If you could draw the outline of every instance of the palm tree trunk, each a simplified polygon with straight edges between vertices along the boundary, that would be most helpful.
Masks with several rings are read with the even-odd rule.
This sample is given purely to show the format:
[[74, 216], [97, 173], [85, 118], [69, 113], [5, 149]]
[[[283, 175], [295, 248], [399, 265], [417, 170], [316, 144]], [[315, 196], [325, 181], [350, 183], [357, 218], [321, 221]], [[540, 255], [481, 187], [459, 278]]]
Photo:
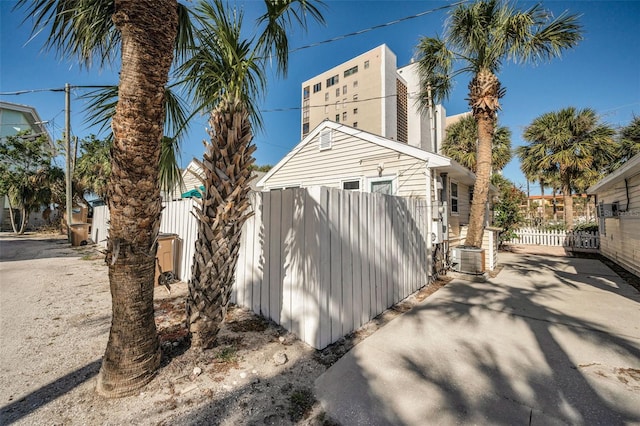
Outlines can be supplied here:
[[199, 220], [199, 229], [187, 301], [187, 319], [192, 341], [192, 346], [202, 348], [212, 347], [226, 313], [234, 282], [242, 227], [248, 217], [250, 208], [249, 197], [251, 174], [250, 167], [254, 161], [252, 154], [255, 150], [255, 145], [251, 145], [252, 135], [248, 112], [240, 101], [231, 102], [223, 101], [212, 114], [210, 121], [211, 143], [207, 144], [206, 149], [201, 166], [204, 172], [205, 191], [200, 209], [196, 209], [196, 215]]
[[116, 0], [114, 21], [122, 36], [122, 63], [116, 112], [112, 122], [114, 141], [112, 149], [112, 169], [108, 190], [108, 202], [110, 213], [110, 226], [107, 253], [112, 304], [112, 321], [109, 338], [98, 380], [97, 391], [108, 397], [119, 397], [133, 394], [153, 378], [160, 362], [160, 351], [153, 311], [153, 298], [156, 244], [160, 221], [161, 203], [159, 183], [159, 161], [164, 116], [163, 101], [164, 91], [173, 57], [174, 44], [177, 32], [177, 0]]
[[15, 213], [12, 205], [10, 199], [9, 201], [9, 210], [10, 222], [12, 226], [12, 229], [15, 235], [16, 234], [18, 233], [17, 228], [15, 221]]
[[573, 230], [573, 202], [570, 183], [565, 181], [562, 188], [563, 193], [564, 211], [564, 219], [566, 228], [569, 232]]
[[482, 247], [482, 242], [485, 222], [486, 206], [488, 199], [490, 181], [492, 170], [492, 147], [496, 118], [496, 112], [499, 107], [498, 99], [501, 95], [500, 83], [496, 76], [488, 70], [480, 70], [470, 83], [469, 88], [470, 92], [469, 97], [473, 115], [478, 125], [478, 141], [476, 167], [476, 180], [474, 186], [474, 194], [470, 212], [469, 227], [465, 242], [465, 246]]
[[25, 231], [28, 220], [29, 213], [26, 208], [22, 207], [21, 206], [20, 213], [21, 217], [20, 228], [18, 232], [19, 235], [23, 235]]

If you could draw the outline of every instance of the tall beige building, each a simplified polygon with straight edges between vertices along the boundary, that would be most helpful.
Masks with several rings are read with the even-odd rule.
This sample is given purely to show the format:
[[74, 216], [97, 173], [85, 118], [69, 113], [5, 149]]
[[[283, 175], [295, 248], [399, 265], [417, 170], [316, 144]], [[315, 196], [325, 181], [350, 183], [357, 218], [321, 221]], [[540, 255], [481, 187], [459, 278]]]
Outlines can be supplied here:
[[417, 64], [413, 63], [398, 69], [396, 56], [387, 46], [383, 44], [314, 77], [302, 83], [302, 126], [301, 133], [302, 139], [324, 120], [330, 120], [433, 152], [439, 152], [439, 143], [431, 142], [442, 140], [442, 131], [444, 127], [445, 113], [443, 107], [438, 105], [430, 111], [421, 111], [418, 104], [419, 78], [417, 71]]

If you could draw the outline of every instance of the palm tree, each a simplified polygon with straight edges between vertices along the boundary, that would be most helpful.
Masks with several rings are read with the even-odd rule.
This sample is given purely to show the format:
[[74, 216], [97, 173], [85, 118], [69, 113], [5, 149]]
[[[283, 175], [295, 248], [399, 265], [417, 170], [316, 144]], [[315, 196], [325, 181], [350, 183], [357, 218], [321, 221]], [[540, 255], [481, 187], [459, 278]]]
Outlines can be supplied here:
[[640, 153], [640, 117], [634, 116], [630, 124], [621, 129], [619, 137], [620, 141], [620, 148], [619, 159], [611, 169], [617, 169], [632, 157], [639, 153]]
[[112, 121], [113, 143], [111, 151], [111, 172], [107, 192], [110, 215], [110, 225], [107, 255], [112, 301], [112, 321], [109, 338], [98, 380], [97, 392], [109, 397], [130, 395], [152, 379], [160, 363], [160, 350], [153, 312], [153, 296], [156, 244], [160, 221], [161, 201], [158, 179], [161, 141], [163, 136], [165, 87], [174, 57], [181, 58], [186, 52], [182, 47], [188, 39], [191, 27], [186, 9], [175, 0], [91, 0], [80, 2], [70, 2], [59, 0], [18, 0], [17, 7], [26, 7], [28, 17], [34, 18], [34, 34], [44, 29], [50, 33], [44, 47], [56, 49], [63, 58], [77, 57], [82, 66], [90, 68], [95, 60], [99, 67], [114, 63], [120, 53], [120, 79], [118, 89], [118, 101]]
[[[484, 0], [457, 6], [450, 14], [444, 39], [426, 37], [421, 39], [417, 48], [422, 86], [420, 97], [423, 107], [430, 105], [432, 92], [436, 102], [447, 98], [451, 91], [454, 77], [461, 73], [469, 73], [473, 76], [469, 84], [469, 103], [478, 126], [477, 172], [471, 211], [470, 223], [465, 245], [481, 247], [485, 213], [491, 174], [491, 155], [497, 111], [500, 107], [499, 100], [506, 93], [497, 76], [505, 60], [527, 63], [534, 63], [559, 56], [563, 50], [575, 46], [581, 38], [581, 29], [577, 21], [577, 16], [564, 13], [555, 19], [538, 4], [525, 11], [516, 11], [507, 1], [493, 0]], [[454, 70], [454, 65], [460, 63], [460, 68]]]
[[594, 183], [603, 175], [607, 168], [615, 159], [618, 152], [618, 146], [613, 137], [615, 133], [610, 126], [600, 123], [598, 115], [591, 109], [578, 110], [572, 106], [556, 112], [546, 113], [536, 118], [525, 130], [523, 136], [529, 144], [518, 148], [518, 155], [528, 170], [551, 171], [557, 176], [564, 199], [564, 219], [568, 230], [573, 229], [573, 213], [572, 194], [573, 190], [582, 190]]
[[286, 32], [293, 19], [304, 28], [306, 12], [322, 23], [322, 17], [317, 8], [305, 0], [280, 2], [264, 1], [268, 11], [258, 21], [265, 24], [264, 31], [255, 39], [245, 39], [242, 30], [242, 13], [229, 9], [219, 0], [198, 6], [202, 28], [198, 35], [201, 44], [194, 55], [183, 68], [189, 87], [202, 106], [212, 108], [209, 133], [211, 140], [207, 143], [203, 159], [199, 164], [203, 171], [205, 189], [200, 207], [195, 211], [200, 223], [187, 301], [187, 319], [193, 346], [203, 348], [211, 347], [225, 316], [233, 285], [242, 227], [250, 215], [249, 195], [254, 151], [252, 125], [260, 126], [260, 118], [255, 102], [265, 89], [267, 60], [274, 52], [279, 71], [285, 74], [288, 54]]
[[[443, 153], [475, 173], [476, 171], [476, 162], [478, 134], [476, 121], [471, 115], [467, 115], [459, 121], [447, 127], [445, 140], [443, 142], [442, 149]], [[501, 171], [512, 158], [511, 147], [511, 132], [507, 127], [501, 126], [497, 126], [494, 134], [492, 150], [492, 165], [494, 171]]]

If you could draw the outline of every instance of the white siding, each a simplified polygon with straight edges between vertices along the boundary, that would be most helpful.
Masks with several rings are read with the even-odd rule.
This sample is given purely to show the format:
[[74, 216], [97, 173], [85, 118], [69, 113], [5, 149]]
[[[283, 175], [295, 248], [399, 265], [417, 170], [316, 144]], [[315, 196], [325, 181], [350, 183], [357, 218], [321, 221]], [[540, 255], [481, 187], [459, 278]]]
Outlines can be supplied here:
[[599, 202], [607, 203], [619, 202], [619, 208], [627, 211], [621, 211], [618, 217], [604, 219], [605, 226], [600, 235], [600, 250], [602, 254], [634, 273], [640, 276], [640, 173], [627, 180], [629, 195], [629, 202], [627, 207], [627, 196], [624, 179], [620, 179], [609, 189], [597, 194]]
[[[343, 180], [350, 178], [375, 178], [379, 176], [378, 167], [383, 166], [382, 176], [393, 175], [395, 180], [394, 185], [397, 189], [396, 195], [408, 197], [424, 198], [426, 181], [426, 162], [398, 152], [343, 133], [337, 130], [333, 130], [332, 149], [319, 151], [319, 141], [317, 137], [305, 146], [265, 182], [264, 189], [279, 188], [299, 185], [303, 187], [320, 186], [339, 188]], [[367, 182], [363, 179], [361, 188]]]

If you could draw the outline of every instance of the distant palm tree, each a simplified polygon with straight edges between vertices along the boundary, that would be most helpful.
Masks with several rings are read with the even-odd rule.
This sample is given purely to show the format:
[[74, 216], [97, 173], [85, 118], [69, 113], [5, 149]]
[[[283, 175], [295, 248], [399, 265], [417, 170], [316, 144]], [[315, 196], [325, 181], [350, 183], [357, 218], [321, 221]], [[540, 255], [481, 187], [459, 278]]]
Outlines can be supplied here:
[[260, 117], [256, 103], [265, 90], [266, 70], [270, 60], [274, 59], [279, 71], [285, 74], [288, 54], [287, 30], [294, 21], [304, 28], [306, 13], [322, 23], [322, 16], [312, 2], [305, 0], [277, 1], [265, 1], [267, 12], [259, 19], [258, 24], [264, 24], [264, 31], [255, 38], [247, 38], [242, 30], [243, 14], [218, 0], [198, 5], [197, 12], [201, 25], [198, 35], [200, 45], [195, 49], [193, 57], [182, 68], [189, 89], [202, 107], [212, 108], [209, 133], [211, 140], [207, 142], [203, 160], [198, 162], [203, 172], [204, 192], [200, 208], [195, 211], [200, 223], [187, 301], [187, 319], [193, 346], [207, 348], [212, 346], [225, 315], [231, 295], [243, 223], [250, 217], [249, 195], [254, 151], [252, 125], [260, 126]]
[[153, 312], [153, 297], [156, 244], [160, 222], [161, 202], [159, 182], [159, 165], [165, 115], [165, 89], [174, 57], [179, 60], [188, 53], [184, 46], [190, 45], [191, 26], [188, 11], [175, 0], [98, 0], [76, 1], [50, 0], [19, 0], [16, 6], [25, 8], [29, 17], [34, 18], [34, 34], [44, 29], [49, 32], [45, 47], [55, 49], [64, 59], [75, 58], [89, 69], [95, 60], [99, 66], [115, 63], [119, 55], [121, 64], [117, 103], [111, 125], [114, 138], [111, 153], [111, 173], [107, 191], [110, 221], [107, 255], [112, 301], [112, 321], [109, 338], [98, 380], [97, 390], [102, 394], [111, 397], [130, 395], [153, 379], [160, 362], [160, 350]]
[[615, 133], [611, 127], [601, 123], [595, 111], [589, 108], [580, 110], [570, 107], [556, 112], [546, 113], [536, 118], [525, 130], [523, 136], [529, 144], [519, 147], [517, 152], [522, 162], [524, 172], [536, 170], [558, 178], [564, 201], [564, 220], [568, 229], [573, 229], [573, 209], [572, 196], [573, 190], [582, 191], [602, 177], [611, 163], [617, 158], [618, 146], [613, 137]]
[[[443, 153], [475, 173], [476, 169], [477, 143], [478, 139], [477, 122], [471, 115], [467, 115], [455, 123], [447, 127], [446, 132], [446, 136], [442, 146]], [[497, 126], [494, 134], [492, 150], [492, 164], [494, 172], [502, 170], [512, 158], [511, 145], [511, 132], [507, 127], [501, 126]]]
[[[435, 102], [447, 98], [451, 91], [454, 77], [460, 73], [469, 73], [473, 76], [469, 86], [469, 100], [473, 116], [478, 124], [477, 168], [469, 227], [465, 245], [480, 247], [482, 242], [485, 212], [492, 168], [491, 153], [497, 112], [500, 107], [499, 100], [506, 93], [497, 76], [504, 62], [508, 60], [533, 63], [559, 56], [562, 51], [577, 45], [582, 36], [576, 15], [563, 14], [555, 19], [538, 4], [525, 11], [516, 11], [508, 2], [497, 0], [483, 0], [472, 3], [459, 5], [452, 12], [448, 20], [444, 39], [427, 37], [422, 38], [417, 48], [419, 59], [419, 68], [422, 82], [420, 98], [423, 106], [430, 105], [432, 92]], [[456, 63], [462, 64], [459, 69], [453, 70]]]
[[639, 153], [640, 153], [640, 117], [634, 116], [630, 124], [621, 129], [619, 138], [620, 140], [620, 147], [619, 160], [614, 165], [613, 170], [621, 166], [632, 157]]

